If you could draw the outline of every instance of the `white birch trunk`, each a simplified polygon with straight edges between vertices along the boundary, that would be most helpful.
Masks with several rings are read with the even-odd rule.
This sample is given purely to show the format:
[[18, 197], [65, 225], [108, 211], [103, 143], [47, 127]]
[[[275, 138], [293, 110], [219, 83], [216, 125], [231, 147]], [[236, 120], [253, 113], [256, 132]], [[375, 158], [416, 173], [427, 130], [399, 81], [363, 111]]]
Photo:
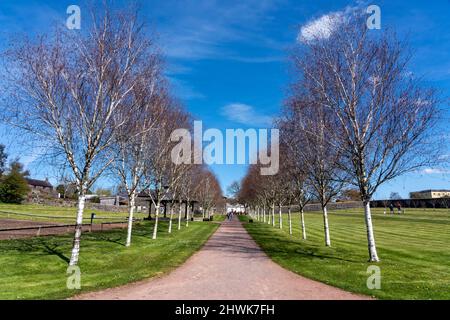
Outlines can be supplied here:
[[380, 260], [377, 254], [377, 253], [374, 234], [373, 229], [371, 214], [370, 201], [365, 201], [364, 203], [365, 219], [367, 234], [368, 243], [369, 259], [370, 262], [379, 262]]
[[174, 212], [173, 207], [173, 201], [170, 206], [170, 215], [169, 228], [168, 233], [171, 233], [172, 232], [173, 216]]
[[282, 229], [283, 228], [282, 215], [282, 207], [280, 203], [279, 208], [279, 229]]
[[86, 197], [84, 191], [82, 191], [78, 198], [78, 204], [76, 222], [75, 232], [73, 241], [73, 245], [69, 265], [73, 266], [77, 265], [79, 257], [80, 246], [80, 242], [82, 229], [83, 215], [85, 204]]
[[291, 212], [291, 208], [289, 205], [288, 209], [288, 213], [289, 227], [289, 234], [292, 235], [292, 223]]
[[323, 216], [324, 226], [325, 242], [326, 246], [330, 247], [331, 245], [330, 235], [329, 231], [328, 216], [327, 208], [325, 205], [323, 208]]
[[263, 210], [263, 221], [265, 224], [266, 220], [266, 206], [264, 203]]
[[159, 203], [158, 203], [155, 208], [155, 222], [154, 226], [153, 235], [152, 239], [156, 239], [157, 237], [157, 233], [159, 217], [160, 206]]
[[275, 227], [275, 205], [273, 202], [272, 209], [272, 226]]
[[178, 222], [178, 230], [182, 229], [181, 228], [181, 224], [182, 212], [182, 204], [180, 200], [179, 207]]
[[190, 215], [190, 207], [188, 205], [188, 201], [189, 203], [188, 199], [185, 205], [186, 206], [188, 206], [186, 210], [187, 219], [186, 220], [186, 227], [190, 226], [189, 225]]
[[133, 218], [135, 207], [135, 192], [132, 192], [131, 196], [130, 194], [129, 212], [128, 223], [127, 232], [126, 247], [129, 247], [131, 244], [132, 227], [133, 223]]
[[302, 235], [303, 240], [306, 240], [307, 238], [305, 222], [304, 216], [304, 212], [303, 207], [300, 212], [301, 221]]

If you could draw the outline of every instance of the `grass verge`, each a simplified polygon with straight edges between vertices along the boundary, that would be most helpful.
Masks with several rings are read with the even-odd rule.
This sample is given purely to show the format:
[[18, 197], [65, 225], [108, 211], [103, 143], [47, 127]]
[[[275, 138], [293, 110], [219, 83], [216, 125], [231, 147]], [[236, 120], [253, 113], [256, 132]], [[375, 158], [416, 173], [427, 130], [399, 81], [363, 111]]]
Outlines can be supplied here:
[[[331, 212], [329, 218], [332, 247], [328, 248], [324, 246], [322, 214], [318, 213], [305, 213], [308, 239], [302, 240], [298, 213], [293, 215], [293, 236], [289, 235], [287, 215], [283, 215], [283, 229], [279, 230], [278, 217], [276, 215], [276, 228], [261, 222], [245, 223], [245, 228], [270, 258], [282, 266], [301, 275], [350, 291], [373, 296], [382, 299], [450, 299], [450, 249], [450, 210], [438, 210], [408, 209], [405, 215], [384, 215], [382, 209], [374, 209], [373, 220], [378, 252], [382, 261], [376, 264], [368, 263], [367, 243], [363, 212], [357, 209], [353, 210]], [[381, 273], [381, 289], [368, 289], [367, 282], [369, 275], [367, 268], [372, 265], [379, 265]]]
[[221, 222], [225, 220], [226, 216], [225, 214], [215, 214], [213, 217], [213, 221], [217, 222]]
[[125, 247], [126, 230], [114, 230], [102, 232], [84, 233], [82, 239], [79, 265], [81, 272], [81, 290], [67, 290], [66, 285], [67, 277], [66, 273], [72, 242], [72, 234], [60, 236], [43, 237], [15, 240], [6, 240], [0, 241], [0, 264], [1, 268], [0, 277], [0, 299], [61, 299], [85, 292], [122, 285], [131, 282], [160, 275], [179, 266], [201, 247], [220, 225], [215, 223], [201, 222], [194, 222], [178, 231], [168, 234], [168, 222], [161, 222], [157, 240], [151, 240], [152, 222], [142, 222], [135, 225], [133, 233], [132, 244], [130, 248]]
[[[34, 204], [10, 204], [0, 203], [0, 219], [4, 219], [25, 220], [45, 222], [66, 223], [75, 223], [77, 207], [62, 207]], [[84, 214], [84, 221], [86, 222], [90, 220], [91, 213], [95, 213], [96, 217], [94, 221], [96, 223], [125, 220], [128, 215], [128, 212], [110, 212], [86, 208]], [[134, 218], [143, 218], [149, 215], [146, 213], [135, 213]], [[23, 215], [16, 215], [13, 213], [26, 214], [32, 215], [31, 216]]]

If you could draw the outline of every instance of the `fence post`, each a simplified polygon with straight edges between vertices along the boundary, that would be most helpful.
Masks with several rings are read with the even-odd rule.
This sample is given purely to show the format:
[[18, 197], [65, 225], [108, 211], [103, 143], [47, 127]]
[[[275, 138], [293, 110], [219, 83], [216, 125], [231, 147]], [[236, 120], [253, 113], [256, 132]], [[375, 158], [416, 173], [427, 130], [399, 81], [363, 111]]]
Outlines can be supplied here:
[[92, 232], [92, 229], [93, 221], [96, 215], [95, 213], [91, 213], [90, 226], [90, 232]]
[[40, 236], [41, 228], [42, 227], [39, 227], [36, 235], [37, 236], [39, 237]]

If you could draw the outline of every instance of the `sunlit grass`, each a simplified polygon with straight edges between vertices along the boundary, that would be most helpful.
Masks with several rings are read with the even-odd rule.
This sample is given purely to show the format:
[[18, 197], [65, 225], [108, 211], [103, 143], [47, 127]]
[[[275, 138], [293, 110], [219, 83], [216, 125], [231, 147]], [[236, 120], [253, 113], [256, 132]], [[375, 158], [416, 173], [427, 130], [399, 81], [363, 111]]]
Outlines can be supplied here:
[[377, 264], [381, 269], [381, 290], [368, 290], [366, 283], [368, 276], [366, 268], [374, 263], [368, 263], [367, 239], [362, 208], [350, 210], [330, 212], [329, 218], [332, 247], [328, 248], [324, 246], [322, 214], [318, 213], [305, 213], [308, 240], [302, 241], [299, 214], [293, 214], [293, 235], [289, 236], [287, 215], [283, 215], [283, 230], [278, 229], [278, 215], [276, 219], [276, 228], [260, 222], [246, 223], [245, 227], [266, 253], [276, 262], [284, 267], [302, 275], [354, 292], [370, 295], [383, 299], [450, 299], [450, 210], [430, 209], [406, 209], [406, 215], [383, 215], [383, 209], [373, 209], [373, 219], [378, 253], [382, 261]]
[[[46, 222], [65, 223], [75, 223], [77, 207], [62, 207], [34, 204], [10, 204], [0, 203], [0, 219], [5, 219], [26, 220]], [[125, 220], [128, 215], [126, 209], [122, 212], [110, 212], [86, 208], [84, 212], [84, 223], [90, 223], [91, 212], [96, 214], [95, 222], [108, 222], [112, 221]], [[148, 213], [135, 213], [134, 217], [140, 219], [148, 216]], [[12, 213], [18, 213], [32, 215], [34, 216], [20, 215], [16, 215]]]
[[126, 234], [126, 230], [113, 230], [104, 232], [84, 233], [82, 239], [79, 265], [81, 270], [81, 291], [67, 290], [66, 285], [67, 277], [66, 273], [72, 242], [72, 234], [67, 235], [14, 240], [6, 240], [0, 241], [0, 299], [57, 299], [69, 297], [77, 293], [112, 287], [145, 278], [156, 276], [171, 270], [182, 264], [185, 260], [201, 247], [217, 228], [219, 224], [206, 222], [191, 222], [188, 228], [184, 227], [169, 234], [167, 230], [168, 222], [161, 222], [157, 240], [151, 240], [152, 222], [137, 223], [133, 231], [132, 244], [129, 248], [124, 247]]

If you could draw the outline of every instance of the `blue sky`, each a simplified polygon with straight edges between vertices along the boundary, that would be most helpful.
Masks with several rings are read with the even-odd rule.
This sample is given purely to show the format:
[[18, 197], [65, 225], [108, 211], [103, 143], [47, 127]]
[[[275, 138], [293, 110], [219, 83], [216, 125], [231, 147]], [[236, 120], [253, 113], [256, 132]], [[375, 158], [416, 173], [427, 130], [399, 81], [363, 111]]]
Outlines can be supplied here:
[[[158, 34], [158, 41], [166, 56], [167, 73], [174, 91], [197, 120], [202, 120], [205, 128], [261, 128], [270, 127], [270, 119], [278, 113], [286, 96], [286, 88], [290, 81], [287, 60], [289, 49], [295, 44], [300, 28], [327, 14], [341, 11], [358, 6], [379, 5], [382, 11], [382, 28], [391, 27], [402, 36], [408, 36], [415, 54], [410, 71], [424, 76], [427, 82], [439, 88], [445, 96], [450, 97], [450, 18], [450, 0], [420, 1], [349, 1], [299, 0], [193, 1], [167, 0], [163, 1], [144, 1], [145, 17]], [[83, 15], [84, 1], [72, 1], [0, 0], [0, 46], [7, 34], [21, 32], [26, 33], [45, 32], [52, 26], [52, 22], [64, 23], [66, 18], [66, 8], [72, 4], [80, 5]], [[409, 191], [431, 188], [450, 188], [450, 173], [438, 168], [430, 168], [419, 172], [409, 174], [381, 187], [375, 198], [388, 197], [391, 191], [395, 191], [406, 197]], [[1, 135], [0, 142], [10, 146], [9, 151], [13, 156], [20, 156], [27, 164], [33, 175], [41, 178], [51, 175], [46, 167], [38, 164], [32, 152], [13, 147], [7, 137]], [[232, 181], [241, 179], [247, 170], [246, 165], [215, 165], [211, 167], [217, 175], [224, 190]], [[115, 1], [117, 6], [127, 5], [127, 1]], [[450, 131], [445, 124], [442, 130], [449, 137]], [[447, 112], [445, 121], [449, 121], [450, 117]]]

